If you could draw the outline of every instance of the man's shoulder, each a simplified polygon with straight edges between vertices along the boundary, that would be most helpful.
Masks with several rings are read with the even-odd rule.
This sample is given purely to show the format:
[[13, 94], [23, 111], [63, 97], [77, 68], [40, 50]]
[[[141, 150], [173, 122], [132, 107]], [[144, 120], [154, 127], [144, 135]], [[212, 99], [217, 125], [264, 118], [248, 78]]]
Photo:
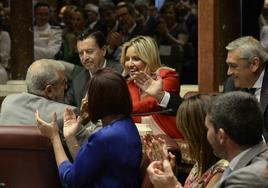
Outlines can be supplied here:
[[123, 67], [118, 61], [108, 60], [107, 61], [107, 67], [111, 68], [119, 72], [120, 73], [122, 73], [123, 69]]
[[7, 96], [4, 100], [2, 104], [3, 106], [1, 107], [9, 106], [13, 104], [17, 106], [22, 105], [20, 104], [28, 103], [28, 106], [30, 102], [32, 106], [33, 105], [37, 106], [37, 104], [48, 107], [51, 106], [55, 107], [55, 109], [60, 108], [66, 107], [70, 107], [71, 109], [75, 109], [76, 107], [62, 103], [55, 101], [47, 99], [44, 97], [29, 93], [23, 92], [21, 93], [11, 94]]
[[2, 104], [8, 103], [12, 103], [10, 102], [14, 101], [21, 99], [24, 99], [28, 97], [26, 93], [22, 92], [23, 93], [16, 93], [7, 95], [4, 99]]
[[157, 70], [159, 73], [159, 74], [162, 78], [165, 77], [178, 77], [178, 73], [172, 68], [168, 67], [161, 67]]
[[239, 162], [240, 167], [236, 170], [234, 170], [226, 180], [226, 184], [231, 185], [248, 185], [252, 187], [268, 187], [268, 179], [266, 179], [265, 174], [267, 162], [266, 159], [266, 153], [265, 144], [261, 143], [254, 147], [241, 158]]
[[[84, 84], [80, 82], [86, 81], [86, 82], [90, 79], [90, 75], [88, 71], [89, 70], [87, 70], [84, 68], [82, 68], [78, 74], [77, 72], [77, 75], [73, 78], [72, 83], [80, 83], [79, 85], [80, 85]], [[74, 84], [76, 85], [78, 84]]]
[[252, 162], [252, 163], [244, 167], [237, 170], [232, 173], [231, 174], [226, 181], [226, 184], [229, 185], [237, 185], [235, 186], [242, 185], [247, 185], [251, 187], [268, 187], [268, 178], [267, 180], [265, 176], [266, 166], [267, 164], [266, 159], [262, 158]]

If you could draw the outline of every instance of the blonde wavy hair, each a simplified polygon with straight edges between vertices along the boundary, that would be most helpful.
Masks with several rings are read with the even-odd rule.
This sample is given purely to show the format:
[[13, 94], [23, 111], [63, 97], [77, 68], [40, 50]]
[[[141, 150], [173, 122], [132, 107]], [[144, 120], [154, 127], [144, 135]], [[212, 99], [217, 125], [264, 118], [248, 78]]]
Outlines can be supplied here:
[[[120, 63], [125, 67], [127, 49], [132, 46], [135, 50], [137, 54], [137, 55], [141, 60], [141, 61], [145, 63], [145, 67], [144, 71], [148, 74], [150, 74], [158, 72], [160, 68], [162, 68], [159, 52], [159, 49], [155, 40], [152, 38], [148, 36], [138, 36], [134, 38], [133, 38], [129, 41], [124, 43], [121, 54]], [[167, 68], [171, 69], [172, 68], [166, 67]]]

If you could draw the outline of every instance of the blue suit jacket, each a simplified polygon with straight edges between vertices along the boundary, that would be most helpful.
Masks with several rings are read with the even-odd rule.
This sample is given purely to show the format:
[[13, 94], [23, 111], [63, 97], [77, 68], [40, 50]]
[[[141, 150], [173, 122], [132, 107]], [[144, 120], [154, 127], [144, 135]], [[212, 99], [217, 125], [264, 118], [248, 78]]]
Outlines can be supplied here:
[[90, 136], [87, 142], [81, 147], [73, 164], [68, 161], [62, 162], [59, 167], [59, 172], [61, 181], [64, 187], [89, 188], [97, 187], [100, 188], [136, 188], [140, 187], [140, 165], [142, 153], [142, 149], [140, 137], [137, 129], [132, 119], [130, 118], [121, 118], [123, 119], [116, 120], [109, 124]]

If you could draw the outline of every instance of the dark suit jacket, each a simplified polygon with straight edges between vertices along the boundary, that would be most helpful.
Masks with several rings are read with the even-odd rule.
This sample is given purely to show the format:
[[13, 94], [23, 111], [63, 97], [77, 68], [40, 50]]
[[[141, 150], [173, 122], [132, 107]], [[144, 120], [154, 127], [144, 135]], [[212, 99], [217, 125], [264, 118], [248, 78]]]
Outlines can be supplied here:
[[[65, 99], [65, 103], [68, 104], [75, 106], [79, 108], [80, 108], [81, 104], [81, 101], [85, 96], [87, 92], [88, 87], [88, 83], [91, 77], [89, 73], [89, 71], [84, 68], [82, 68], [82, 69], [72, 81], [72, 84], [68, 91], [66, 92]], [[113, 69], [121, 73], [123, 69], [121, 64], [117, 63], [119, 62], [111, 61], [107, 61], [105, 66]]]
[[176, 115], [178, 108], [182, 102], [183, 101], [183, 97], [182, 99], [179, 95], [175, 95], [170, 93], [170, 99], [167, 105], [166, 109], [172, 109], [171, 113], [169, 114], [172, 115]]
[[262, 140], [260, 143], [254, 146], [244, 155], [242, 157], [236, 165], [231, 173], [221, 182], [215, 185], [215, 188], [234, 188], [238, 187], [267, 188], [268, 186], [268, 180], [265, 176], [266, 164], [267, 166], [266, 157], [266, 145]]
[[[262, 112], [263, 112], [265, 125], [264, 130], [264, 134], [263, 132], [266, 142], [268, 139], [268, 64], [265, 68], [265, 72], [262, 84], [260, 99], [260, 104]], [[241, 90], [240, 88], [237, 88], [234, 86], [234, 82], [233, 77], [229, 77], [226, 82], [224, 86], [224, 92], [227, 92]]]

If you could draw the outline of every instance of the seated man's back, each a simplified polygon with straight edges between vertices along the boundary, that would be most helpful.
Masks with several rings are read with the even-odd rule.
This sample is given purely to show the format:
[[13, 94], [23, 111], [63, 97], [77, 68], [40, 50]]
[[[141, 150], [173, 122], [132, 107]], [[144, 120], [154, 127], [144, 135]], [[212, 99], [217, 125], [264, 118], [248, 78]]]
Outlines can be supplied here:
[[2, 104], [0, 118], [0, 125], [35, 125], [36, 122], [34, 114], [37, 109], [45, 120], [49, 122], [51, 121], [52, 113], [55, 112], [57, 113], [57, 118], [58, 124], [62, 129], [63, 123], [63, 113], [65, 108], [68, 107], [78, 112], [78, 109], [72, 106], [57, 102], [34, 94], [28, 93], [22, 92], [24, 93], [12, 94], [5, 98]]

